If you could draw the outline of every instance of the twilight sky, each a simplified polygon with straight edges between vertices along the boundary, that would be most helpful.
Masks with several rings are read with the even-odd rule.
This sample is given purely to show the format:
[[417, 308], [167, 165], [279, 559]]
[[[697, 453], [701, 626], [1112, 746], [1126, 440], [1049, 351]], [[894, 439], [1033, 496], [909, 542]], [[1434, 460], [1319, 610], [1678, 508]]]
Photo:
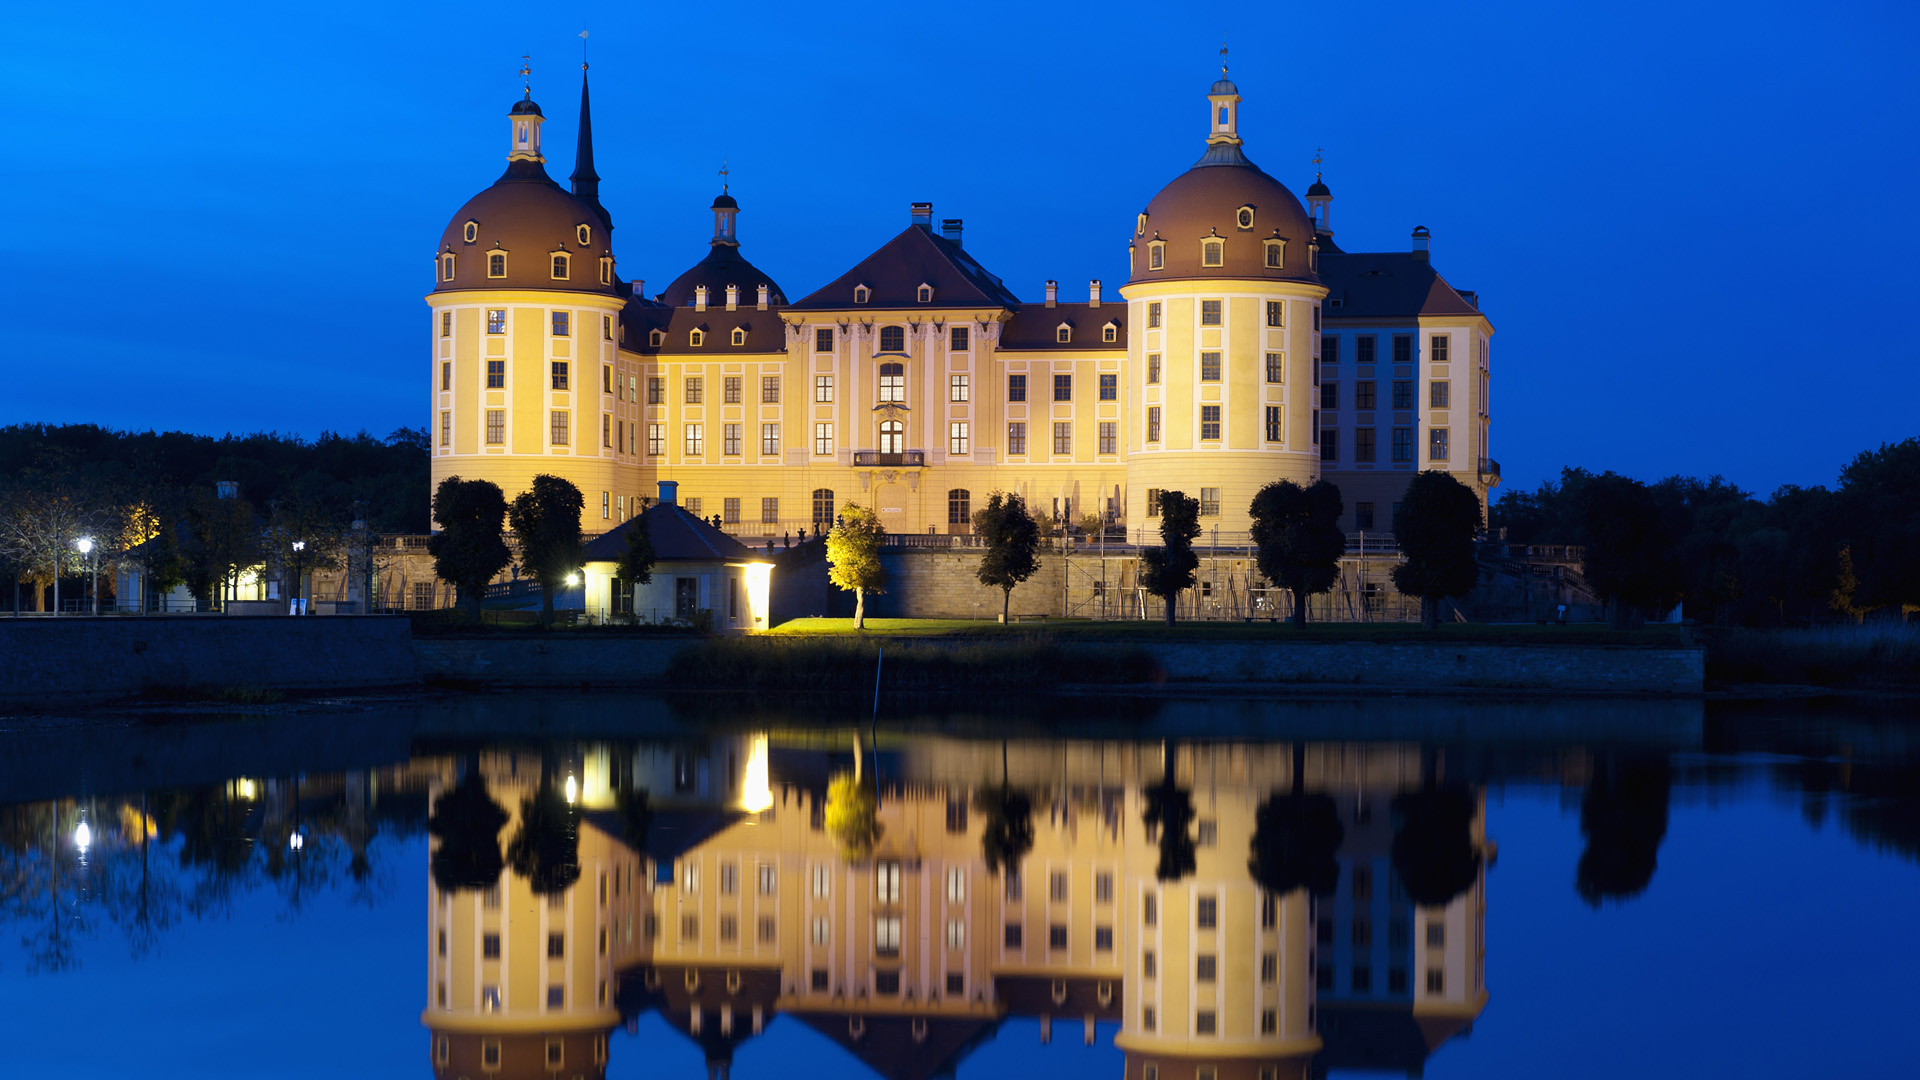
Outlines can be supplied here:
[[[1221, 17], [1162, 4], [1046, 5], [990, 3], [714, 5], [338, 4], [281, 9], [251, 4], [16, 4], [2, 85], [12, 103], [0, 172], [0, 424], [39, 419], [208, 432], [423, 427], [431, 252], [448, 218], [501, 171], [520, 54], [531, 52], [554, 178], [571, 172], [582, 26], [591, 28], [597, 156], [622, 274], [657, 290], [704, 254], [721, 159], [730, 161], [744, 252], [796, 298], [826, 282], [905, 226], [911, 200], [967, 220], [966, 245], [1021, 296], [1037, 300], [1048, 277], [1078, 300], [1093, 276], [1119, 287], [1133, 215], [1204, 148], [1204, 91], [1216, 74]], [[1496, 328], [1493, 447], [1509, 483], [1531, 487], [1569, 463], [1642, 476], [1720, 473], [1763, 494], [1782, 483], [1827, 483], [1858, 450], [1920, 432], [1920, 341], [1908, 326], [1920, 277], [1915, 259], [1920, 6], [1909, 3], [1465, 3], [1247, 4], [1228, 28], [1249, 156], [1299, 194], [1323, 145], [1337, 239], [1346, 250], [1401, 250], [1415, 224], [1432, 229], [1435, 266], [1457, 287], [1475, 289]]]

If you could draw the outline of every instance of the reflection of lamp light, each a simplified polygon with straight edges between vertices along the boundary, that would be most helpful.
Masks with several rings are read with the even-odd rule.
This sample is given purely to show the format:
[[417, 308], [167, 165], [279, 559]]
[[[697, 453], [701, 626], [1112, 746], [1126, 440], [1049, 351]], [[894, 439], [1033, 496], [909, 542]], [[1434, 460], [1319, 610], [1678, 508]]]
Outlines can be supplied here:
[[254, 782], [249, 779], [239, 779], [236, 784], [236, 792], [239, 798], [249, 800], [255, 798], [256, 790]]
[[578, 784], [576, 779], [573, 775], [569, 775], [566, 779], [565, 786], [565, 799], [568, 804], [573, 804], [577, 801], [578, 791]]
[[753, 736], [742, 782], [742, 807], [749, 812], [759, 812], [770, 808], [774, 802], [770, 788], [768, 762], [768, 740], [765, 735]]
[[304, 838], [302, 834], [296, 831], [290, 834], [288, 842], [290, 850], [297, 851], [301, 850], [304, 846]]
[[76, 847], [83, 852], [90, 848], [91, 842], [91, 830], [87, 823], [83, 820], [76, 825], [73, 836]]

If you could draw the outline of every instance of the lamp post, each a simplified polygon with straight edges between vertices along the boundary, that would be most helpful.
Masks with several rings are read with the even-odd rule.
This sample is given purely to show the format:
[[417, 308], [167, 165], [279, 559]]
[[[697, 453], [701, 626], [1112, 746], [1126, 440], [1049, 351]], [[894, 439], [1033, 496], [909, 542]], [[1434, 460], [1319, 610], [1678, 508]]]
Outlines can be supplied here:
[[294, 614], [304, 614], [300, 602], [305, 540], [294, 540], [291, 545], [295, 556], [295, 576], [292, 586]]
[[76, 541], [76, 547], [81, 554], [89, 557], [89, 590], [91, 594], [91, 614], [98, 616], [97, 582], [94, 570], [97, 566], [97, 561], [92, 558], [94, 543], [91, 537], [82, 537]]

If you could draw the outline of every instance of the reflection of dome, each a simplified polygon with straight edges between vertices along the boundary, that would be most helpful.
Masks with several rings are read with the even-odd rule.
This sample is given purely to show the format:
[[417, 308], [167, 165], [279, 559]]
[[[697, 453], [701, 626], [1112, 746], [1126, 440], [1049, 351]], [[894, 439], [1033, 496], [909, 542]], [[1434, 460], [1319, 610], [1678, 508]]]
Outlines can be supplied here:
[[489, 1080], [549, 1080], [556, 1075], [593, 1080], [604, 1078], [608, 1053], [608, 1030], [512, 1032], [433, 1031], [431, 1056], [435, 1080], [453, 1080], [464, 1077], [485, 1077]]
[[[438, 250], [456, 255], [455, 275], [452, 281], [436, 270], [436, 291], [519, 288], [615, 294], [613, 284], [601, 284], [600, 258], [611, 256], [610, 240], [598, 212], [549, 178], [541, 162], [523, 159], [511, 161], [500, 179], [468, 201], [447, 223]], [[505, 277], [489, 277], [488, 256], [495, 251], [506, 252]], [[553, 277], [553, 254], [563, 251], [570, 256], [566, 279]], [[588, 226], [587, 244], [580, 243], [580, 226]], [[474, 222], [474, 240], [467, 240], [467, 223]]]
[[[1166, 241], [1166, 269], [1148, 274], [1143, 260], [1137, 262], [1136, 281], [1158, 278], [1204, 277], [1318, 281], [1310, 267], [1305, 248], [1314, 236], [1314, 227], [1303, 206], [1290, 190], [1246, 159], [1235, 144], [1211, 146], [1205, 159], [1164, 187], [1147, 206], [1143, 226], [1145, 236], [1136, 238], [1137, 249], [1150, 239]], [[1283, 269], [1266, 268], [1262, 240], [1276, 236], [1290, 241]], [[1213, 234], [1225, 239], [1224, 266], [1202, 268], [1202, 238]], [[1252, 228], [1241, 229], [1237, 214], [1243, 206], [1252, 208]]]

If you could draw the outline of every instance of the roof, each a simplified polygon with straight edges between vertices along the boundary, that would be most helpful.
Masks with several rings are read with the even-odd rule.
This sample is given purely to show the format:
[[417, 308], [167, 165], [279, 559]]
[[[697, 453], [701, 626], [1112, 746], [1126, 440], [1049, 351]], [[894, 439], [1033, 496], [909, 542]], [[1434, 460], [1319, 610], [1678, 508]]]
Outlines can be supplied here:
[[1322, 1055], [1315, 1065], [1322, 1070], [1387, 1070], [1417, 1075], [1432, 1052], [1453, 1035], [1471, 1032], [1471, 1020], [1459, 1019], [1441, 1022], [1415, 1018], [1409, 1002], [1322, 1002], [1318, 1006], [1318, 1027], [1323, 1040]]
[[[999, 307], [1016, 308], [1020, 303], [999, 278], [988, 271], [954, 242], [936, 234], [930, 225], [913, 224], [832, 282], [790, 306], [802, 310], [833, 310], [857, 308]], [[865, 285], [872, 291], [867, 305], [855, 305], [854, 290], [858, 285]], [[922, 282], [934, 288], [932, 304], [920, 304], [917, 292]]]
[[[612, 256], [609, 233], [599, 209], [565, 190], [552, 180], [539, 160], [511, 160], [499, 180], [470, 199], [447, 223], [435, 255], [435, 291], [487, 289], [536, 289], [618, 295], [615, 285], [600, 283], [599, 258]], [[488, 277], [488, 255], [497, 249], [508, 253], [505, 278]], [[552, 279], [552, 254], [559, 250], [572, 256], [567, 280]], [[445, 281], [437, 260], [441, 252], [456, 255], [455, 277]], [[590, 226], [589, 244], [579, 243], [578, 226]], [[465, 239], [465, 224], [475, 222], [475, 240]]]
[[[1303, 205], [1284, 184], [1257, 168], [1232, 142], [1212, 145], [1200, 161], [1169, 183], [1147, 205], [1132, 242], [1132, 282], [1188, 278], [1317, 281], [1307, 250], [1316, 230]], [[1202, 267], [1202, 240], [1216, 236], [1224, 240], [1223, 266]], [[1277, 238], [1289, 242], [1281, 268], [1266, 267], [1264, 240]], [[1150, 242], [1165, 241], [1165, 268], [1150, 270]], [[1252, 208], [1252, 226], [1242, 229], [1237, 216], [1242, 207]]]
[[1379, 253], [1339, 253], [1323, 251], [1320, 258], [1320, 278], [1330, 291], [1324, 305], [1328, 318], [1395, 318], [1415, 316], [1479, 315], [1478, 308], [1446, 282], [1423, 253], [1401, 252]]
[[[758, 310], [751, 295], [743, 296], [742, 304], [731, 312], [725, 309], [723, 291], [717, 304], [712, 302], [706, 310], [640, 302], [630, 303], [621, 315], [625, 336], [621, 349], [643, 355], [679, 355], [718, 359], [764, 354], [786, 357], [786, 326], [777, 309]], [[705, 344], [698, 346], [691, 345], [691, 330], [706, 330]], [[747, 331], [744, 344], [734, 346], [732, 330], [744, 327]], [[667, 331], [661, 345], [652, 345], [651, 334], [655, 329]]]
[[675, 504], [653, 506], [640, 515], [597, 537], [585, 545], [583, 562], [617, 562], [625, 551], [627, 531], [634, 528], [646, 528], [658, 561], [746, 561], [755, 558], [752, 551], [732, 537]]
[[[1041, 304], [1028, 304], [1017, 310], [1003, 326], [997, 349], [1004, 351], [1036, 350], [1081, 351], [1092, 349], [1124, 350], [1126, 346], [1126, 301], [1103, 302], [1097, 309], [1088, 303], [1058, 303], [1051, 308]], [[1071, 341], [1064, 343], [1057, 341], [1057, 328], [1064, 322], [1072, 325]], [[1109, 321], [1117, 325], [1117, 341], [1104, 342], [1102, 329]]]
[[787, 302], [786, 296], [772, 278], [741, 256], [736, 243], [714, 243], [705, 257], [674, 280], [658, 297], [660, 302], [673, 307], [687, 307], [694, 302], [698, 285], [708, 285], [709, 304], [724, 306], [726, 289], [729, 284], [738, 286], [740, 304], [755, 305], [759, 285], [768, 284], [770, 304], [784, 306]]
[[857, 1038], [852, 1034], [851, 1015], [835, 1012], [796, 1012], [792, 1015], [837, 1043], [879, 1075], [890, 1080], [928, 1080], [933, 1077], [953, 1077], [960, 1062], [980, 1043], [991, 1037], [1000, 1022], [992, 1016], [957, 1016], [926, 1013], [924, 1034], [916, 1040], [913, 1032], [914, 1016], [895, 1014], [868, 1014], [860, 1016], [865, 1028]]
[[[1035, 975], [998, 975], [995, 979], [995, 995], [1013, 1014], [1026, 1016], [1048, 1014], [1064, 1017], [1095, 1016], [1098, 1021], [1119, 1021], [1123, 1019], [1123, 979], [1117, 975], [1109, 978], [1081, 975], [1054, 977]], [[1056, 981], [1064, 985], [1065, 995], [1056, 1003], [1054, 993]], [[1100, 1002], [1100, 988], [1104, 984], [1110, 993], [1106, 1004]]]
[[510, 110], [510, 115], [525, 115], [530, 114], [544, 117], [539, 105], [531, 100], [530, 93], [521, 100], [514, 102]]

